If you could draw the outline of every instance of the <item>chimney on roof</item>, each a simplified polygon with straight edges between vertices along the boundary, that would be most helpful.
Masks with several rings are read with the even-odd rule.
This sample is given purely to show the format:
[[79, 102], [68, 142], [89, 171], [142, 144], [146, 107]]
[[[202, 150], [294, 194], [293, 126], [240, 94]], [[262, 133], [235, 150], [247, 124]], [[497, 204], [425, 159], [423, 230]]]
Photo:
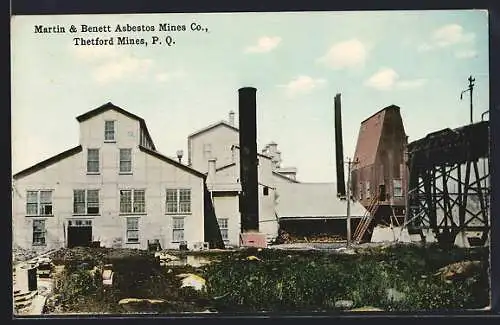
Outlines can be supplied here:
[[269, 152], [271, 155], [277, 152], [277, 143], [273, 142], [272, 142], [267, 145]]
[[207, 182], [212, 183], [213, 183], [215, 179], [216, 169], [216, 158], [211, 158], [209, 159], [208, 160], [208, 169]]
[[229, 113], [229, 124], [234, 127], [235, 125], [234, 126], [235, 122], [235, 112], [231, 110]]
[[273, 168], [276, 169], [280, 168], [282, 160], [281, 157], [281, 152], [279, 151], [277, 151], [273, 154], [272, 159]]
[[183, 151], [184, 150], [177, 150], [176, 154], [178, 159], [179, 163], [182, 163]]

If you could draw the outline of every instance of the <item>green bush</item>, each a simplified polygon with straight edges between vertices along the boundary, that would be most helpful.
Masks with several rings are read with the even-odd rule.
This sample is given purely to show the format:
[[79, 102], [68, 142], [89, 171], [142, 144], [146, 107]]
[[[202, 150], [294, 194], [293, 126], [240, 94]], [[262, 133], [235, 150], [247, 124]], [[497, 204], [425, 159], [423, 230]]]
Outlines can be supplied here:
[[[208, 294], [214, 297], [223, 297], [216, 300], [217, 308], [221, 311], [267, 311], [334, 310], [336, 300], [352, 300], [354, 307], [371, 306], [393, 311], [443, 310], [485, 307], [488, 303], [488, 283], [486, 270], [467, 281], [456, 281], [451, 284], [434, 275], [438, 269], [448, 264], [465, 259], [476, 259], [487, 260], [487, 251], [479, 250], [454, 249], [445, 251], [436, 247], [396, 246], [385, 248], [371, 248], [361, 251], [356, 255], [341, 255], [313, 252], [289, 253], [267, 250], [258, 253], [258, 257], [263, 261], [249, 261], [242, 259], [244, 252], [223, 259], [220, 263], [212, 264], [205, 268]], [[388, 288], [397, 293], [398, 299], [388, 296]]]

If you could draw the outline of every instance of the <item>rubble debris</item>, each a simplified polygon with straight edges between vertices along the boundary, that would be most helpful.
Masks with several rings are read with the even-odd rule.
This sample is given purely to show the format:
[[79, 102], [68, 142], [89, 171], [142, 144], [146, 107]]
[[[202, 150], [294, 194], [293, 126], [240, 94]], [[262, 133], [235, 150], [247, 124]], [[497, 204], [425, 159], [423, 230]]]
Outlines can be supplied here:
[[368, 306], [365, 306], [361, 307], [348, 310], [351, 312], [374, 312], [383, 311], [385, 310], [376, 307]]
[[128, 312], [135, 312], [154, 311], [158, 309], [163, 305], [167, 303], [167, 301], [162, 299], [150, 299], [130, 298], [121, 299], [118, 304]]
[[453, 263], [439, 269], [434, 275], [439, 276], [443, 279], [442, 280], [448, 283], [459, 280], [465, 280], [472, 277], [481, 269], [482, 265], [482, 261], [462, 261]]
[[206, 286], [206, 280], [199, 276], [194, 274], [180, 274], [176, 276], [182, 279], [182, 283], [181, 288], [189, 287], [193, 288], [198, 291], [199, 291], [203, 290]]
[[20, 262], [24, 262], [34, 258], [40, 253], [33, 250], [25, 249], [18, 247], [13, 247], [12, 250], [13, 264], [16, 264]]
[[349, 309], [353, 307], [354, 303], [352, 300], [339, 300], [335, 302], [335, 308], [344, 309]]
[[178, 257], [167, 253], [168, 252], [161, 251], [159, 252], [157, 252], [154, 254], [155, 258], [159, 258], [161, 262], [162, 261], [168, 261], [179, 260], [179, 258]]
[[345, 239], [338, 235], [325, 233], [306, 236], [295, 236], [283, 230], [278, 231], [278, 235], [273, 244], [281, 244], [304, 243], [335, 243], [344, 241]]
[[112, 264], [107, 264], [103, 266], [102, 277], [103, 285], [108, 286], [109, 286], [113, 285], [113, 281], [114, 275], [113, 268]]

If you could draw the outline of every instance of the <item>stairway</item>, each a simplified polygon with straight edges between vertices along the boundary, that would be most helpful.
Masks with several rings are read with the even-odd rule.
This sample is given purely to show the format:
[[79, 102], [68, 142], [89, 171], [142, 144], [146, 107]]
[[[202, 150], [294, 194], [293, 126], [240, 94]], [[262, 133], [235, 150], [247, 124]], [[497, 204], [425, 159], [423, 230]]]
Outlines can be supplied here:
[[377, 197], [374, 197], [371, 201], [369, 206], [366, 210], [364, 215], [361, 219], [357, 226], [353, 236], [353, 240], [356, 244], [357, 243], [361, 242], [362, 239], [370, 225], [377, 211], [379, 206]]
[[20, 290], [15, 289], [13, 293], [13, 298], [15, 313], [18, 314], [27, 314], [32, 306], [32, 303], [35, 297], [37, 296], [38, 292], [36, 291], [21, 292]]

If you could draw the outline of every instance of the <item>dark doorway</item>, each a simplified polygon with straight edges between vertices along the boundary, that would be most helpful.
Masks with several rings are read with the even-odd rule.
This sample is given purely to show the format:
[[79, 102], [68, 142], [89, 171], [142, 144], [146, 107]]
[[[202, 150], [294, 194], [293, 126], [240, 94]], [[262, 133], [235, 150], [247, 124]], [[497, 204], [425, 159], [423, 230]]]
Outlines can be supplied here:
[[92, 226], [68, 226], [68, 248], [71, 248], [79, 246], [88, 247], [91, 245], [92, 239]]

